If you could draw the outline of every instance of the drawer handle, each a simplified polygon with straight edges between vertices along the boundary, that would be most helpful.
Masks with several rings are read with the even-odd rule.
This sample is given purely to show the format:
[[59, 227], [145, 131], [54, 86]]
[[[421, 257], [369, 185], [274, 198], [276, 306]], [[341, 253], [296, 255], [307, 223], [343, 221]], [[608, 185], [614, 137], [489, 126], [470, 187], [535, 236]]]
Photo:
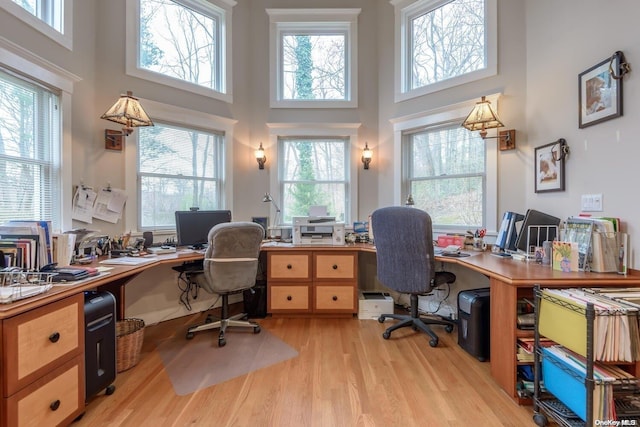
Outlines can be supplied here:
[[60, 399], [56, 400], [50, 404], [50, 408], [52, 411], [56, 411], [60, 406]]
[[286, 268], [288, 269], [292, 269], [292, 265], [290, 264], [288, 264]]
[[338, 297], [334, 295], [332, 298], [333, 301], [337, 301], [338, 299]]
[[286, 299], [289, 301], [291, 301], [293, 299], [291, 295], [288, 295]]
[[60, 337], [60, 333], [58, 332], [53, 332], [49, 337], [50, 342], [55, 343], [59, 341]]
[[338, 266], [334, 264], [332, 267], [335, 271], [336, 270], [338, 269]]

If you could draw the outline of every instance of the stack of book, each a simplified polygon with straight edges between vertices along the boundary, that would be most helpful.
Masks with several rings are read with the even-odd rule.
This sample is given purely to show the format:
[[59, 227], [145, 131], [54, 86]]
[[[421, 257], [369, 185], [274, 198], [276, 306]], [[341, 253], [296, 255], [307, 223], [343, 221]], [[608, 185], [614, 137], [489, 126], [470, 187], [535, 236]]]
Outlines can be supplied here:
[[51, 238], [50, 231], [51, 225], [49, 221], [9, 221], [0, 227], [0, 264], [4, 267], [18, 267], [22, 269], [31, 271], [38, 270], [42, 267], [52, 262]]

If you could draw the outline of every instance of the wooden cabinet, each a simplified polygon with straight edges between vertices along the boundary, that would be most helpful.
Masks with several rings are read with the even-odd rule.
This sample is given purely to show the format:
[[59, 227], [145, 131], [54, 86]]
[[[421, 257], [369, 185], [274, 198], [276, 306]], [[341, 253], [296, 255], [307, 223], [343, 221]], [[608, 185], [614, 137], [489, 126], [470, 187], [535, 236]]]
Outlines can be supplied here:
[[1, 424], [8, 426], [35, 425], [63, 425], [71, 423], [84, 409], [85, 392], [84, 373], [84, 301], [83, 294], [79, 293], [2, 321], [2, 359], [1, 374], [3, 379]]
[[357, 251], [319, 250], [269, 251], [267, 259], [268, 303], [268, 313], [275, 314], [351, 315], [357, 312]]

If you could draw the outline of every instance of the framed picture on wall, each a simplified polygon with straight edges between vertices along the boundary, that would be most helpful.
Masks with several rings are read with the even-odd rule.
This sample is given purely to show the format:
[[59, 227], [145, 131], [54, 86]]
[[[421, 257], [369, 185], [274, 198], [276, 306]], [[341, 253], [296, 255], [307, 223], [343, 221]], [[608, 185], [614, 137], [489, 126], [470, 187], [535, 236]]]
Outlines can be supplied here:
[[617, 76], [621, 67], [621, 62], [622, 52], [616, 52], [615, 54], [583, 72], [579, 74], [579, 128], [584, 128], [593, 125], [618, 117], [622, 115], [622, 78]]
[[564, 144], [557, 141], [541, 146], [535, 148], [534, 162], [535, 172], [535, 192], [538, 193], [558, 191], [565, 191], [565, 177], [564, 154], [563, 150]]

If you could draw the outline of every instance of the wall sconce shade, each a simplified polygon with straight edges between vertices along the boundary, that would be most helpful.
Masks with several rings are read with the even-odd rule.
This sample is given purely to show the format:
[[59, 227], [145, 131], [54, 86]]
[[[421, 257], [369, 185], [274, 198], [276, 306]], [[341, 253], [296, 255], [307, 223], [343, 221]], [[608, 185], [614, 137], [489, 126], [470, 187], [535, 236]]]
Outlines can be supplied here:
[[[105, 147], [112, 149], [121, 149], [122, 141], [122, 137], [130, 135], [133, 131], [133, 127], [153, 126], [154, 124], [140, 104], [138, 99], [132, 96], [132, 91], [127, 91], [126, 95], [121, 95], [114, 105], [107, 110], [100, 118], [124, 125], [121, 132], [110, 130], [105, 130]], [[117, 148], [119, 139], [120, 148]]]
[[259, 166], [259, 169], [264, 169], [264, 165], [267, 159], [261, 141], [259, 148], [254, 152], [256, 160]]
[[497, 138], [499, 141], [499, 148], [501, 151], [515, 149], [515, 130], [500, 131], [497, 137], [487, 137], [487, 130], [500, 127], [504, 127], [497, 114], [493, 109], [490, 102], [484, 96], [476, 104], [471, 112], [463, 122], [462, 126], [471, 131], [479, 131], [482, 138], [485, 139]]
[[372, 159], [372, 152], [368, 147], [368, 143], [365, 143], [365, 147], [363, 150], [361, 159], [364, 165], [364, 169], [367, 170], [369, 169], [369, 165]]

